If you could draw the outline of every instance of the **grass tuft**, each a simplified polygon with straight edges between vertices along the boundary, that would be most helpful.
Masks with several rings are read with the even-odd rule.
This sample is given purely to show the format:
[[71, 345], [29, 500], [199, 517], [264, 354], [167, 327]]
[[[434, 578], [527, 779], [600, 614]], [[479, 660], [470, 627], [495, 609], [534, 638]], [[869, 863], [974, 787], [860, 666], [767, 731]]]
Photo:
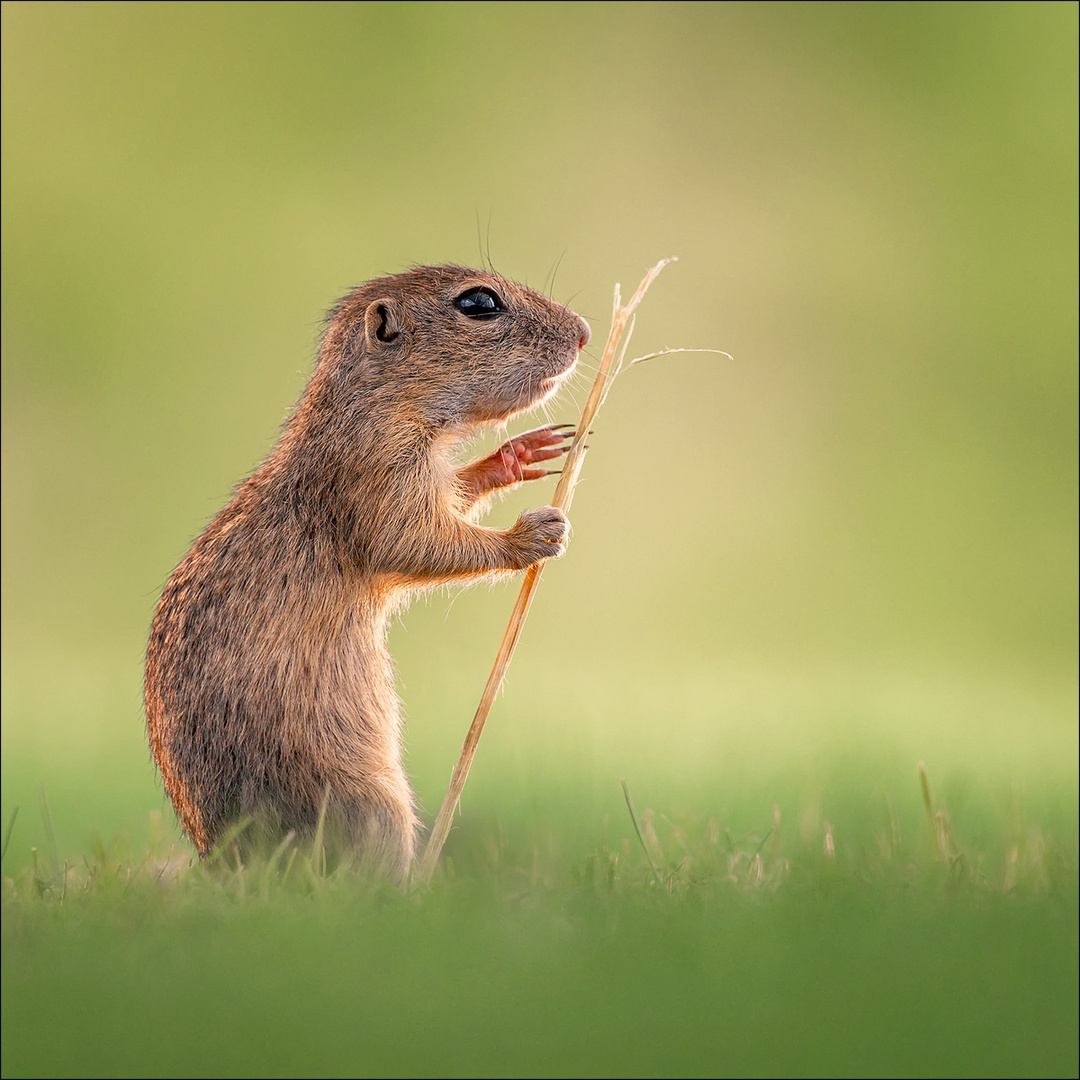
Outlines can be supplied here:
[[[925, 765], [919, 763], [918, 778], [930, 844], [905, 840], [892, 800], [869, 836], [822, 817], [812, 829], [784, 830], [779, 804], [757, 829], [738, 832], [714, 817], [688, 813], [677, 819], [651, 808], [638, 812], [625, 779], [622, 783], [629, 831], [613, 840], [610, 819], [603, 821], [597, 846], [575, 862], [549, 830], [539, 829], [513, 839], [506, 823], [458, 830], [454, 858], [448, 855], [429, 885], [417, 889], [418, 900], [471, 881], [487, 881], [505, 895], [560, 895], [569, 888], [629, 895], [660, 892], [669, 896], [815, 890], [841, 881], [871, 891], [901, 886], [915, 890], [945, 887], [987, 894], [1039, 895], [1076, 884], [1078, 865], [1076, 838], [1057, 839], [1042, 826], [1014, 815], [982, 850], [962, 849], [944, 806], [935, 801]], [[160, 810], [150, 816], [145, 852], [135, 855], [117, 840], [108, 846], [95, 834], [89, 852], [75, 865], [32, 847], [27, 865], [3, 879], [6, 909], [109, 901], [122, 894], [157, 894], [170, 902], [200, 904], [212, 895], [234, 903], [355, 891], [383, 896], [389, 888], [370, 865], [334, 848], [321, 827], [307, 839], [291, 832], [270, 850], [240, 844], [252, 821], [241, 819], [205, 861], [164, 841]]]

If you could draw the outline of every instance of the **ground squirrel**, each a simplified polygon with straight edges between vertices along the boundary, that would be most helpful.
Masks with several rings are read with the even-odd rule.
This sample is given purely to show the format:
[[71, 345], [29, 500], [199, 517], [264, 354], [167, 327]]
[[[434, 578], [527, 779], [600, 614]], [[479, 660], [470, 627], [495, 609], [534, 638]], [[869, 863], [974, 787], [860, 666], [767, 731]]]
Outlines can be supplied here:
[[547, 426], [514, 438], [483, 459], [457, 468], [450, 457], [456, 442], [546, 400], [567, 377], [591, 334], [585, 321], [565, 307], [492, 273], [440, 265], [367, 282], [333, 308], [318, 350], [317, 365], [275, 449], [199, 536], [166, 585], [154, 618], [147, 652], [145, 697], [150, 743], [183, 827], [203, 856], [210, 851], [232, 821], [249, 813], [275, 832], [312, 830], [327, 795], [327, 821], [353, 848], [374, 854], [392, 875], [404, 876], [415, 853], [417, 818], [401, 755], [401, 718], [386, 639], [388, 619], [419, 589], [519, 570], [564, 550], [569, 522], [553, 506], [527, 511], [507, 531], [473, 523], [491, 492], [548, 473], [537, 466], [566, 452], [566, 425]]

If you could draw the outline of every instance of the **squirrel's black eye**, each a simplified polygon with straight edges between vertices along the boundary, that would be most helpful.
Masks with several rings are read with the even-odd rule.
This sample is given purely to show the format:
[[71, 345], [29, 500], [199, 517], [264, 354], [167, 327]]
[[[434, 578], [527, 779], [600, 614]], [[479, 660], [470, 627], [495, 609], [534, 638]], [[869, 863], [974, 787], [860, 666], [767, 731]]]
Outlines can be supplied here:
[[475, 288], [465, 293], [455, 301], [456, 308], [469, 318], [482, 319], [491, 317], [500, 314], [504, 310], [496, 295], [484, 288]]

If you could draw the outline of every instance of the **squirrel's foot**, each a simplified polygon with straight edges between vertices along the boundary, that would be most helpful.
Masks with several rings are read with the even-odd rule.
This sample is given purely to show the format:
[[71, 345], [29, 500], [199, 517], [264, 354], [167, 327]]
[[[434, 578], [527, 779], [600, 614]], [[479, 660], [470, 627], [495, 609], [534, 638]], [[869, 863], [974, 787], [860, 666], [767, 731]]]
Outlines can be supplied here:
[[458, 477], [468, 495], [475, 499], [491, 491], [525, 481], [540, 479], [557, 471], [529, 466], [555, 459], [566, 453], [576, 432], [573, 424], [560, 424], [541, 427], [514, 437], [506, 442], [491, 454], [460, 469]]

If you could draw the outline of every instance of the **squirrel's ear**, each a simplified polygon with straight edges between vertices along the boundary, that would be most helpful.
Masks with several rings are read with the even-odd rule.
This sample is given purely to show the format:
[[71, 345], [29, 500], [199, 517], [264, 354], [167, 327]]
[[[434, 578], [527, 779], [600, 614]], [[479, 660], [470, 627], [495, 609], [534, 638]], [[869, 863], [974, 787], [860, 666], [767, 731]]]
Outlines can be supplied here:
[[404, 328], [404, 313], [401, 305], [396, 299], [382, 298], [371, 302], [366, 309], [364, 319], [367, 344], [374, 351], [380, 351], [383, 347], [396, 339]]

